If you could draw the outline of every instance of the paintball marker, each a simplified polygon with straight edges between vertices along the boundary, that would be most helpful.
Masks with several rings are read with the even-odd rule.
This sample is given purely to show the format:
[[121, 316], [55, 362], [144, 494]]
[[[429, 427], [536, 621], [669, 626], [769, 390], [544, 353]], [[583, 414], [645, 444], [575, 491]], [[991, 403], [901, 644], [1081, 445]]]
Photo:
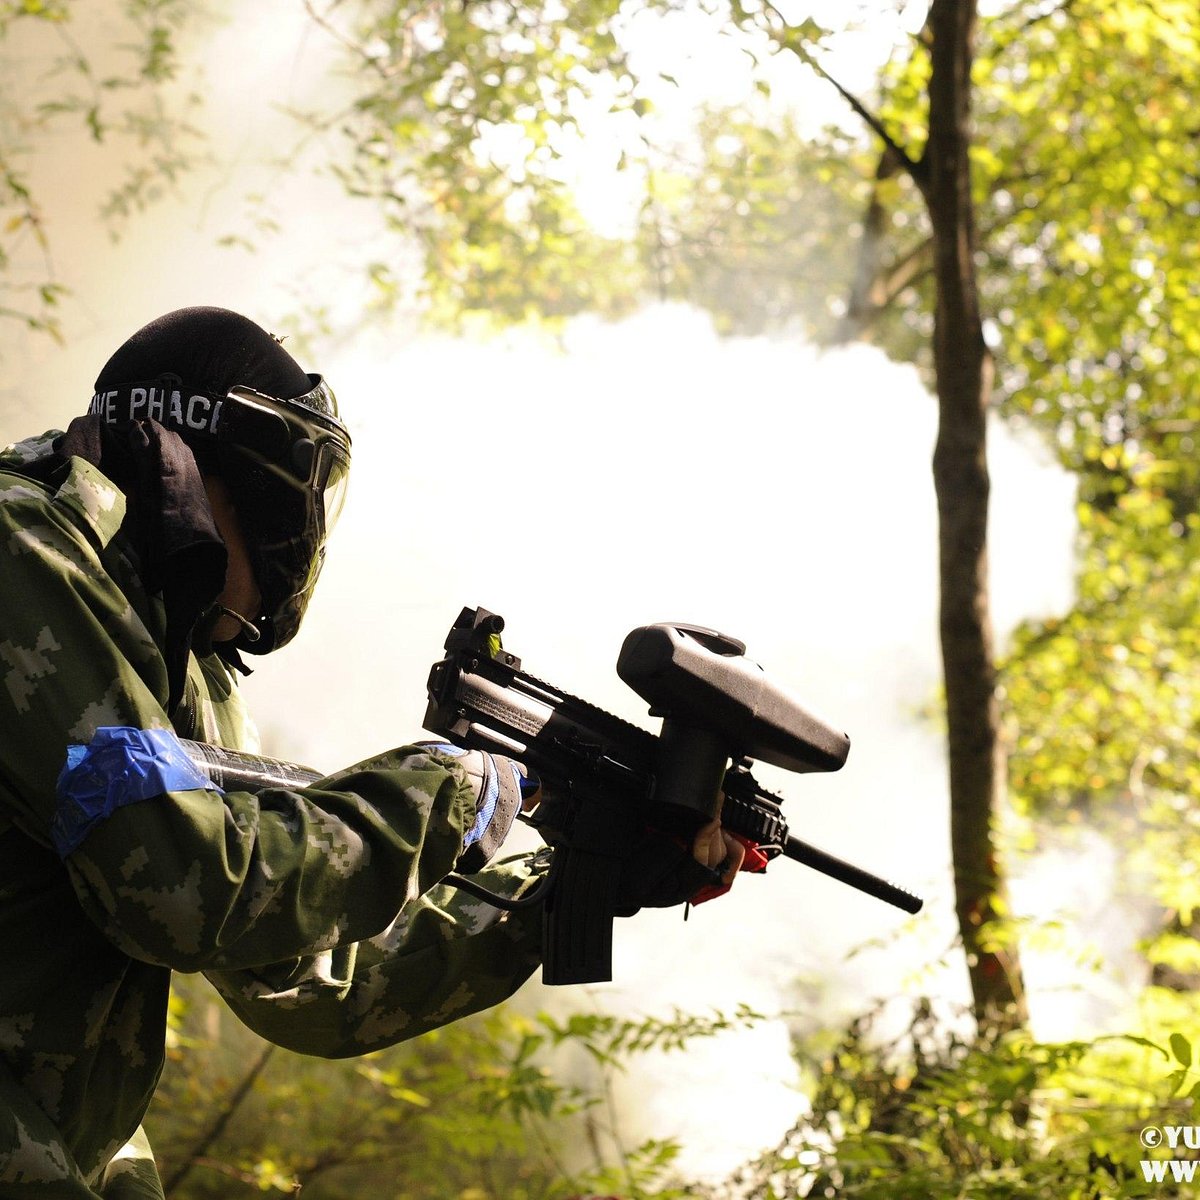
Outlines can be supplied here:
[[502, 646], [503, 618], [486, 610], [464, 608], [445, 639], [446, 656], [431, 668], [424, 726], [463, 748], [492, 751], [517, 758], [542, 778], [547, 795], [530, 820], [555, 851], [544, 894], [543, 980], [550, 985], [611, 979], [611, 939], [622, 853], [647, 826], [686, 837], [719, 813], [723, 827], [747, 844], [746, 869], [761, 871], [780, 853], [913, 914], [923, 906], [920, 898], [790, 835], [777, 797], [761, 788], [750, 772], [754, 759], [800, 773], [837, 771], [848, 757], [849, 739], [812, 715], [767, 679], [761, 667], [745, 658], [745, 644], [711, 630], [684, 624], [653, 624], [633, 630], [625, 640], [617, 660], [617, 675], [650, 704], [650, 715], [662, 718], [661, 734], [654, 735], [522, 671], [521, 660]]

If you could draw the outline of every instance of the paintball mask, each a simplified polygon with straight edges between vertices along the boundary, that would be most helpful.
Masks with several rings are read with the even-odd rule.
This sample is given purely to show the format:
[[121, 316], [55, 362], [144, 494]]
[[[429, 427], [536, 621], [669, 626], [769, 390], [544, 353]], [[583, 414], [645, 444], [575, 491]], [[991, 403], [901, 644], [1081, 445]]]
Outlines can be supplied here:
[[351, 437], [340, 420], [333, 392], [320, 375], [307, 375], [311, 388], [302, 395], [285, 400], [239, 385], [222, 396], [194, 388], [176, 376], [162, 374], [159, 378], [94, 393], [90, 411], [112, 424], [151, 419], [180, 434], [193, 449], [201, 466], [225, 478], [246, 537], [256, 581], [263, 598], [263, 613], [257, 623], [257, 640], [242, 634], [236, 644], [248, 653], [264, 654], [287, 643], [297, 631], [323, 564], [326, 542], [344, 501], [350, 463]]
[[191, 449], [202, 471], [224, 478], [242, 525], [264, 609], [253, 628], [244, 630], [233, 643], [242, 651], [262, 655], [287, 643], [297, 631], [323, 563], [327, 538], [342, 507], [349, 470], [351, 439], [339, 416], [333, 392], [320, 376], [305, 373], [275, 337], [245, 317], [224, 309], [199, 307], [174, 311], [139, 330], [112, 356], [98, 377], [90, 411], [112, 425], [152, 420], [177, 433]]
[[350, 464], [350, 436], [339, 418], [334, 393], [319, 375], [309, 375], [313, 387], [304, 395], [285, 401], [245, 387], [234, 388], [221, 402], [217, 422], [217, 459], [242, 523], [263, 605], [256, 642], [244, 641], [242, 648], [252, 653], [267, 653], [291, 640], [297, 631], [323, 565], [327, 540], [344, 504]]

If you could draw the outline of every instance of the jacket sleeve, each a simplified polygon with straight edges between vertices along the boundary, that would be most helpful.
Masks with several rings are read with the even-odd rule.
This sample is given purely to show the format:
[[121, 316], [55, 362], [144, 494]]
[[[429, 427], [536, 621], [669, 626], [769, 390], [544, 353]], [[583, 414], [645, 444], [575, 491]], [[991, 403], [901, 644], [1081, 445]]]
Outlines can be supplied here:
[[[182, 970], [256, 967], [349, 945], [392, 927], [399, 912], [451, 871], [476, 812], [473, 790], [454, 760], [416, 747], [391, 752], [311, 788], [247, 793], [193, 789], [167, 792], [117, 806], [94, 825], [64, 860], [82, 909], [116, 947], [136, 959]], [[154, 639], [101, 562], [98, 541], [43, 497], [17, 497], [0, 504], [0, 595], [22, 597], [0, 609], [0, 729], [0, 808], [30, 836], [47, 845], [57, 806], [56, 782], [71, 744], [87, 743], [98, 726], [167, 729], [164, 672]]]
[[[509, 913], [448, 885], [440, 885], [409, 903], [390, 926], [372, 939], [292, 962], [239, 972], [208, 972], [208, 977], [243, 1023], [268, 1040], [300, 1053], [329, 1057], [359, 1055], [403, 1041], [508, 999], [529, 977], [540, 962], [540, 908]], [[541, 859], [524, 854], [492, 865], [472, 877], [490, 890], [513, 898], [525, 894], [541, 876]]]

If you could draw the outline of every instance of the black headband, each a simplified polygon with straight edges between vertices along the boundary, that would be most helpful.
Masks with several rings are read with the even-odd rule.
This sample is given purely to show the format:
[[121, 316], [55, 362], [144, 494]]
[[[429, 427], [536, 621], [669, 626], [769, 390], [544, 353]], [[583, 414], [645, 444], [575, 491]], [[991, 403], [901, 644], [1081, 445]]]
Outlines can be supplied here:
[[215, 437], [227, 430], [223, 423], [223, 409], [226, 398], [185, 384], [177, 377], [165, 375], [155, 379], [97, 391], [92, 398], [88, 413], [100, 416], [109, 425], [119, 425], [140, 420], [152, 420], [183, 435], [197, 435]]

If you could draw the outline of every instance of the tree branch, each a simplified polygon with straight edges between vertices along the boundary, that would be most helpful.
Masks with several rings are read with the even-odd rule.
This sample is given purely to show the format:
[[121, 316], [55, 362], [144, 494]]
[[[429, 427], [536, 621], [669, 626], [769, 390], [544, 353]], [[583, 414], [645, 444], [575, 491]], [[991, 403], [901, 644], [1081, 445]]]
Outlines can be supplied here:
[[798, 37], [771, 0], [764, 0], [765, 11], [774, 16], [782, 27], [771, 30], [770, 36], [779, 47], [792, 53], [830, 84], [864, 122], [883, 142], [887, 153], [894, 155], [897, 161], [919, 186], [923, 187], [928, 172], [923, 161], [911, 157], [890, 132], [879, 117], [825, 68], [805, 45], [802, 37]]
[[249, 1092], [255, 1081], [273, 1054], [275, 1046], [268, 1044], [239, 1084], [230, 1095], [224, 1107], [179, 1167], [164, 1184], [164, 1194], [168, 1195], [186, 1179], [197, 1165], [206, 1158], [208, 1151], [221, 1135]]

